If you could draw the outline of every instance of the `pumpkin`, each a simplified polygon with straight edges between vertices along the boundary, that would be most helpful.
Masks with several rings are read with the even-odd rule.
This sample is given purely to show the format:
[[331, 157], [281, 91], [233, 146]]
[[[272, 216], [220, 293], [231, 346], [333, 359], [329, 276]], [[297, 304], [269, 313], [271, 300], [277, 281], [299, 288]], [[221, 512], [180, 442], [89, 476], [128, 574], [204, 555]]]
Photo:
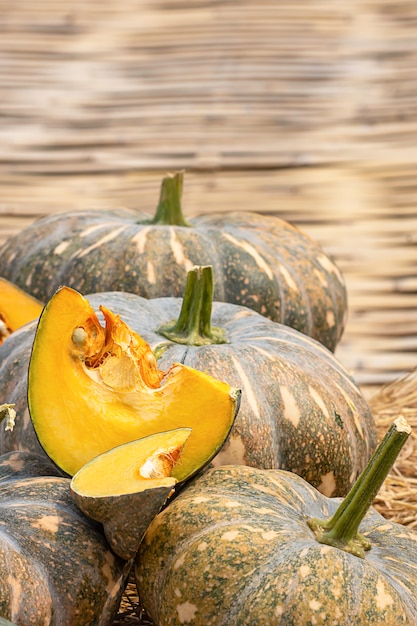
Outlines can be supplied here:
[[409, 427], [401, 417], [391, 428], [364, 472], [344, 500], [325, 497], [296, 475], [282, 470], [262, 470], [240, 466], [230, 466], [212, 469], [194, 481], [156, 517], [148, 529], [137, 556], [135, 570], [139, 596], [145, 608], [157, 626], [188, 624], [195, 626], [225, 625], [308, 626], [313, 624], [346, 626], [415, 625], [417, 620], [417, 532], [385, 519], [370, 506], [393, 461], [410, 432]]
[[[213, 276], [211, 266], [190, 269], [184, 298], [159, 298], [147, 300], [133, 294], [112, 292], [87, 296], [93, 308], [103, 304], [119, 315], [132, 328], [138, 331], [158, 356], [158, 367], [167, 370], [176, 362], [204, 372], [243, 391], [240, 406], [229, 437], [214, 461], [215, 465], [235, 463], [262, 468], [281, 468], [297, 473], [328, 496], [345, 495], [357, 476], [365, 466], [377, 443], [377, 433], [371, 410], [356, 383], [332, 353], [317, 341], [289, 327], [272, 321], [248, 308], [228, 303], [213, 302]], [[0, 441], [4, 451], [22, 446], [32, 448], [33, 434], [29, 416], [25, 410], [24, 387], [14, 393], [10, 379], [23, 378], [30, 340], [22, 338], [21, 349], [4, 346], [0, 347], [0, 384], [5, 386], [7, 401], [14, 402], [19, 416], [14, 433], [3, 433]], [[48, 374], [52, 378], [58, 365]]]
[[[9, 406], [11, 405], [17, 417], [14, 427], [9, 427], [6, 419], [0, 426], [0, 455], [15, 450], [31, 451], [41, 456], [46, 456], [38, 441], [32, 425], [27, 406], [27, 375], [33, 341], [37, 324], [36, 320], [15, 331], [0, 346], [0, 387], [1, 393], [0, 402], [8, 401]], [[63, 476], [64, 472], [59, 472], [56, 467], [56, 474]]]
[[190, 428], [179, 428], [174, 430], [148, 436], [142, 439], [118, 446], [94, 458], [80, 469], [71, 480], [70, 489], [74, 501], [83, 513], [92, 519], [103, 524], [105, 534], [113, 551], [126, 560], [134, 558], [144, 533], [152, 520], [173, 493], [178, 481], [171, 475], [174, 465], [181, 462], [181, 453], [184, 445], [191, 433]]
[[31, 353], [28, 378], [28, 406], [36, 434], [43, 449], [62, 471], [71, 476], [94, 457], [118, 445], [158, 432], [180, 427], [193, 428], [182, 454], [180, 463], [173, 468], [173, 476], [179, 480], [187, 478], [210, 460], [220, 449], [229, 433], [239, 406], [240, 391], [206, 374], [175, 362], [166, 372], [158, 369], [156, 360], [148, 344], [116, 315], [104, 306], [99, 307], [106, 323], [103, 327], [90, 303], [75, 290], [62, 286], [45, 306], [38, 323]]
[[21, 625], [42, 626], [61, 626], [110, 625], [118, 610], [132, 562], [123, 560], [113, 554], [108, 545], [101, 528], [82, 514], [72, 500], [69, 489], [70, 479], [46, 474], [51, 471], [46, 460], [34, 454], [25, 452], [14, 452], [0, 456], [0, 613], [4, 618]]
[[42, 310], [43, 306], [39, 301], [6, 279], [0, 277], [0, 344], [13, 332], [27, 323], [39, 317]]
[[333, 351], [343, 334], [347, 305], [346, 288], [342, 274], [335, 264], [315, 242], [293, 225], [277, 217], [248, 212], [231, 211], [191, 217], [186, 221], [181, 208], [183, 174], [180, 172], [163, 178], [158, 206], [154, 217], [142, 211], [124, 210], [103, 211], [95, 210], [65, 212], [43, 217], [4, 243], [0, 251], [0, 274], [46, 302], [60, 285], [72, 286], [84, 294], [114, 290], [131, 292], [147, 298], [182, 295], [188, 271], [195, 265], [212, 265], [216, 278], [215, 299], [246, 306], [267, 317], [293, 327], [317, 339]]

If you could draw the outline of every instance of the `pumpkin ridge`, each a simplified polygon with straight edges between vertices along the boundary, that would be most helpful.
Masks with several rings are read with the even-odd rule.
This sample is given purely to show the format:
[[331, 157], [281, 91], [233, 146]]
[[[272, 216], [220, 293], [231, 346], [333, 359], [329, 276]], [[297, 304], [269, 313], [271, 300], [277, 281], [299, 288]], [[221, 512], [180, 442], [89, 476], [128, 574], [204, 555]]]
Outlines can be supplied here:
[[[58, 614], [60, 611], [62, 602], [59, 596], [59, 592], [53, 582], [51, 575], [43, 562], [36, 558], [35, 554], [29, 554], [25, 553], [25, 559], [30, 565], [31, 575], [33, 570], [39, 574], [39, 581], [45, 582], [45, 586], [49, 596], [51, 611], [50, 617], [52, 623], [54, 618], [54, 614], [58, 608]], [[17, 543], [18, 551], [21, 552], [18, 545]]]
[[[50, 608], [48, 615], [44, 615], [43, 618], [52, 622], [54, 609], [56, 600], [55, 595], [49, 583], [49, 577], [43, 564], [37, 561], [34, 556], [28, 556], [26, 553], [24, 556], [25, 562], [28, 562], [30, 566], [31, 578], [31, 585], [35, 586], [38, 580], [42, 585], [42, 591], [47, 594], [47, 597], [43, 596], [42, 599], [44, 601], [43, 610], [47, 607]], [[2, 556], [5, 562], [7, 562], [7, 570], [9, 573], [13, 573], [15, 569], [12, 562], [10, 550], [2, 550]], [[13, 553], [20, 557], [22, 556], [21, 548], [16, 542], [16, 551], [13, 547]], [[33, 570], [40, 575], [37, 577], [33, 577], [32, 574]], [[6, 538], [7, 543], [10, 543], [10, 537]], [[11, 619], [13, 619], [13, 615], [11, 615]]]
[[[241, 221], [241, 216], [235, 212], [231, 212], [226, 215], [220, 214], [214, 214], [198, 217], [199, 221], [207, 228], [213, 224], [224, 230], [242, 231], [242, 238], [250, 243], [247, 238], [259, 237], [258, 218], [262, 216], [262, 221], [265, 222], [260, 243], [263, 257], [268, 252], [271, 256], [270, 267], [274, 267], [279, 264], [287, 272], [292, 272], [292, 276], [296, 276], [295, 282], [299, 293], [302, 297], [296, 308], [298, 318], [298, 311], [302, 308], [309, 321], [305, 320], [304, 324], [290, 322], [286, 319], [285, 323], [308, 335], [313, 335], [316, 339], [320, 334], [320, 330], [317, 326], [317, 322], [313, 320], [313, 311], [316, 307], [310, 308], [314, 297], [314, 290], [308, 290], [308, 284], [301, 281], [305, 270], [300, 263], [289, 267], [285, 257], [298, 258], [291, 239], [287, 240], [287, 234], [296, 235], [302, 249], [300, 257], [312, 259], [314, 268], [325, 278], [327, 283], [337, 282], [343, 292], [337, 299], [333, 299], [333, 293], [334, 289], [327, 285], [326, 296], [332, 295], [332, 301], [338, 303], [335, 324], [335, 333], [331, 333], [330, 341], [323, 341], [333, 352], [343, 333], [344, 327], [344, 321], [342, 314], [346, 307], [346, 289], [342, 275], [332, 260], [328, 259], [328, 269], [316, 261], [315, 255], [319, 253], [323, 259], [327, 257], [323, 250], [316, 251], [317, 246], [313, 240], [299, 229], [274, 216], [275, 220], [270, 220], [272, 216], [264, 215], [260, 216], [252, 212], [245, 212], [245, 223]], [[276, 226], [276, 219], [281, 223], [281, 231]], [[294, 293], [291, 298], [287, 298], [287, 306], [294, 297]], [[280, 278], [284, 280], [284, 277], [280, 271]], [[285, 319], [281, 312], [280, 320]], [[332, 282], [331, 276], [336, 277]], [[270, 228], [265, 228], [267, 223]], [[201, 220], [205, 216], [207, 220]], [[276, 278], [276, 270], [273, 274]], [[238, 304], [246, 304], [237, 301]], [[315, 332], [311, 332], [314, 326]], [[258, 308], [252, 307], [259, 312]], [[280, 296], [285, 295], [280, 292]]]
[[[243, 583], [245, 595], [243, 602], [244, 606], [242, 609], [242, 598], [239, 597], [239, 588], [236, 593], [237, 599], [233, 602], [229, 602], [227, 613], [221, 621], [216, 621], [216, 626], [230, 626], [230, 624], [237, 624], [241, 623], [237, 619], [240, 615], [245, 614], [247, 609], [245, 605], [248, 603], [248, 597], [255, 597], [259, 595], [259, 590], [261, 590], [265, 583], [265, 573], [261, 570], [265, 567], [272, 577], [277, 575], [277, 570], [281, 570], [292, 567], [292, 561], [287, 558], [291, 555], [291, 545], [283, 547], [281, 544], [279, 551], [275, 551], [272, 555], [266, 555], [262, 561], [256, 565], [250, 574], [250, 579], [248, 583]], [[310, 552], [317, 548], [310, 546], [307, 540], [303, 541], [300, 537], [293, 537], [292, 541], [297, 541], [297, 547], [302, 551], [304, 545], [304, 549], [309, 548], [308, 552], [305, 553], [305, 558], [307, 562], [311, 559], [308, 558]], [[281, 565], [285, 566], [282, 568], [278, 567]], [[273, 566], [275, 561], [275, 568]], [[283, 574], [285, 577], [285, 570]]]
[[[25, 562], [28, 563], [32, 578], [33, 569], [39, 574], [39, 580], [44, 583], [49, 596], [51, 611], [50, 617], [52, 622], [54, 613], [62, 604], [57, 588], [53, 583], [51, 575], [43, 562], [36, 558], [36, 552], [31, 553], [25, 552]], [[24, 537], [25, 532], [18, 532], [16, 537], [11, 532], [16, 525], [15, 516], [12, 512], [9, 527], [5, 532], [0, 528], [0, 536], [16, 553], [21, 554], [21, 547], [19, 543]], [[6, 550], [6, 555], [2, 549], [2, 555], [8, 560], [9, 564], [7, 569], [11, 572], [13, 569], [10, 563], [10, 551]], [[27, 502], [23, 503], [28, 511], [33, 512], [32, 505], [28, 507]], [[38, 501], [40, 509], [45, 506], [41, 501]], [[3, 503], [8, 501], [1, 500], [0, 507], [0, 511], [3, 507]], [[13, 500], [13, 509], [16, 509], [16, 502]], [[77, 517], [78, 521], [81, 519], [79, 515]], [[19, 530], [20, 525], [19, 522], [17, 525]], [[4, 520], [7, 525], [7, 518]], [[11, 497], [8, 502], [12, 502]], [[51, 503], [54, 501], [51, 498]], [[25, 509], [22, 510], [25, 514]], [[36, 508], [36, 501], [34, 503]]]
[[[271, 283], [276, 285], [276, 292], [275, 297], [279, 298], [279, 314], [281, 320], [286, 319], [285, 324], [311, 337], [314, 325], [312, 313], [311, 298], [295, 266], [287, 266], [283, 251], [276, 247], [276, 242], [270, 240], [271, 234], [267, 233], [259, 243], [261, 250], [260, 256], [264, 259], [265, 264], [272, 268], [279, 267], [279, 275], [275, 270], [271, 279]], [[292, 292], [291, 296], [286, 295], [289, 288], [289, 283], [286, 277], [287, 273], [296, 286], [300, 298], [296, 298]], [[297, 313], [294, 320], [292, 315], [287, 317], [287, 311], [291, 309]], [[243, 232], [241, 235], [242, 240], [247, 241], [244, 234], [245, 228], [241, 227]], [[256, 237], [259, 233], [253, 229], [250, 234]], [[302, 314], [302, 322], [298, 321]]]
[[[159, 568], [157, 577], [158, 583], [157, 587], [159, 592], [155, 594], [156, 598], [160, 595], [166, 581], [166, 574], [169, 570], [174, 562], [180, 559], [182, 554], [185, 554], [188, 549], [211, 532], [211, 527], [201, 529], [201, 530], [193, 534], [192, 538], [186, 537], [176, 544], [174, 549], [167, 555], [165, 555], [164, 566]], [[229, 519], [221, 522], [216, 522], [216, 528], [227, 528], [231, 525], [231, 521]], [[164, 511], [158, 515], [163, 518]], [[171, 507], [175, 504], [175, 501], [168, 506]], [[146, 534], [145, 536], [144, 542], [146, 542]]]

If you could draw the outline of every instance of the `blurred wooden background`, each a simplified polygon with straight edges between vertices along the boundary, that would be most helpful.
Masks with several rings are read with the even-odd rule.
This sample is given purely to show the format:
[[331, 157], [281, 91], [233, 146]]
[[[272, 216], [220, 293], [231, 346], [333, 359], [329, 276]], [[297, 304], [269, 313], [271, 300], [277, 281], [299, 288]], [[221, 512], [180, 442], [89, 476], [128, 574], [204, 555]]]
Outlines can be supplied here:
[[236, 209], [274, 213], [300, 226], [334, 257], [345, 275], [349, 294], [350, 313], [345, 335], [336, 353], [367, 394], [417, 365], [417, 4], [409, 0], [264, 0], [186, 1], [175, 0], [0, 0], [0, 243], [43, 214], [74, 208], [128, 206], [154, 210], [161, 177], [168, 170], [185, 169], [184, 213]]

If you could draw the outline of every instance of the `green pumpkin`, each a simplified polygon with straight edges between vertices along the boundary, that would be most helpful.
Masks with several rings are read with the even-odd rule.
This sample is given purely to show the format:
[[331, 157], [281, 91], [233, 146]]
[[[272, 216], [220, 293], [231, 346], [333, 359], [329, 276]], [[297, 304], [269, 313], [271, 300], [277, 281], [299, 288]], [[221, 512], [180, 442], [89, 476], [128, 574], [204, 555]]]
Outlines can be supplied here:
[[224, 626], [232, 624], [242, 626], [336, 626], [414, 626], [417, 622], [417, 533], [411, 529], [387, 520], [369, 506], [411, 430], [402, 419], [392, 427], [365, 471], [345, 500], [326, 498], [298, 476], [281, 470], [261, 470], [237, 465], [213, 469], [197, 479], [160, 513], [149, 527], [137, 556], [135, 573], [140, 600], [157, 626]]
[[53, 467], [43, 458], [31, 453], [15, 452], [0, 456], [0, 615], [13, 622], [35, 626], [77, 626], [94, 625], [109, 626], [117, 613], [132, 563], [116, 557], [109, 548], [101, 528], [82, 514], [71, 499], [68, 479], [53, 475]]
[[216, 276], [215, 299], [246, 306], [267, 317], [290, 326], [317, 339], [333, 351], [344, 331], [347, 303], [344, 279], [335, 264], [316, 243], [294, 226], [277, 217], [248, 212], [231, 211], [197, 216], [185, 220], [181, 210], [182, 172], [163, 179], [160, 201], [154, 218], [143, 211], [103, 210], [76, 211], [50, 215], [35, 222], [5, 243], [0, 251], [0, 274], [44, 302], [62, 285], [72, 286], [83, 294], [114, 290], [131, 292], [147, 298], [182, 295], [188, 271], [195, 265], [212, 265]]
[[[212, 302], [213, 280], [211, 267], [191, 269], [184, 298], [157, 298], [150, 301], [133, 294], [118, 292], [95, 294], [86, 297], [95, 309], [102, 304], [116, 313], [148, 342], [159, 357], [158, 366], [166, 371], [175, 361], [205, 372], [243, 391], [240, 408], [227, 443], [214, 461], [216, 465], [234, 463], [257, 467], [286, 469], [298, 474], [328, 496], [344, 496], [365, 466], [377, 443], [376, 427], [368, 404], [352, 378], [331, 352], [315, 340], [287, 326], [276, 323], [247, 308], [228, 303]], [[26, 370], [35, 328], [28, 327], [25, 332], [17, 330], [0, 348], [0, 382], [8, 402], [15, 402], [19, 418], [13, 433], [1, 433], [0, 444], [2, 451], [23, 447], [40, 451], [27, 410], [26, 397]], [[15, 380], [21, 381], [19, 389], [13, 389]]]

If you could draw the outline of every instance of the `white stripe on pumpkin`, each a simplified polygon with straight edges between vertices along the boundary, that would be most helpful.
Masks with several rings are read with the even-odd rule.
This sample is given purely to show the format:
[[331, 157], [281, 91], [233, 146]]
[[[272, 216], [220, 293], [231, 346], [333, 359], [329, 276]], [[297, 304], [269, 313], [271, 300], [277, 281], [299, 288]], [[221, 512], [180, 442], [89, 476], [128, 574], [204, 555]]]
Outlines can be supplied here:
[[296, 429], [298, 427], [301, 417], [300, 410], [297, 401], [295, 397], [290, 391], [286, 385], [279, 385], [280, 392], [281, 396], [284, 406], [284, 417], [290, 421]]
[[178, 265], [183, 265], [188, 273], [195, 265], [192, 261], [185, 256], [184, 249], [176, 234], [175, 229], [171, 227], [170, 230], [170, 243], [171, 247], [175, 260]]
[[245, 241], [240, 241], [236, 239], [228, 233], [225, 232], [221, 235], [236, 246], [248, 253], [255, 261], [261, 271], [265, 272], [270, 280], [273, 280], [273, 273], [270, 267], [257, 251], [252, 245]]
[[257, 401], [257, 395], [254, 391], [250, 381], [247, 375], [239, 362], [236, 358], [232, 356], [232, 360], [239, 376], [243, 384], [243, 393], [254, 413], [256, 417], [260, 417], [260, 413]]
[[135, 245], [139, 254], [143, 254], [145, 250], [147, 240], [147, 236], [149, 231], [151, 228], [151, 226], [148, 226], [141, 229], [133, 236], [131, 240]]
[[71, 258], [77, 257], [81, 258], [85, 256], [94, 250], [99, 248], [103, 245], [111, 241], [119, 236], [121, 232], [127, 228], [126, 226], [122, 226], [113, 231], [112, 231], [104, 236], [96, 242], [87, 248], [83, 250], [78, 250], [73, 254]]

